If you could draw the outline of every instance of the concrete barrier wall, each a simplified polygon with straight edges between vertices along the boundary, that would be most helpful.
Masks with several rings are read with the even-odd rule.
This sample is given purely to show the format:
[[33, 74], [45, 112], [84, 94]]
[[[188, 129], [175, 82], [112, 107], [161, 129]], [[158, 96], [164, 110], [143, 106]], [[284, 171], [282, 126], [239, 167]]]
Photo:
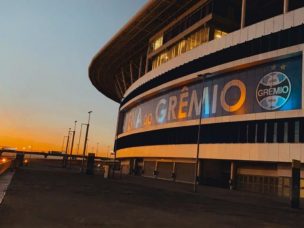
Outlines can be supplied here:
[[0, 163], [0, 175], [4, 173], [9, 167], [10, 169], [11, 163], [11, 161], [8, 161], [4, 163]]

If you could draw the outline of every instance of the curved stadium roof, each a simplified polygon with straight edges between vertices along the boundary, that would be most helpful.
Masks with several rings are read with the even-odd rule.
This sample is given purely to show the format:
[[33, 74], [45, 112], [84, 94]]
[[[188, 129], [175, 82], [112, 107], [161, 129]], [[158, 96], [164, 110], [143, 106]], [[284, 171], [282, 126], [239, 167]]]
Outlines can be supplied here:
[[94, 57], [89, 67], [89, 77], [93, 85], [102, 93], [109, 98], [117, 102], [120, 102], [126, 89], [135, 81], [131, 75], [130, 70], [130, 63], [138, 67], [138, 61], [135, 63], [142, 55], [145, 62], [145, 60], [150, 38], [156, 33], [192, 6], [198, 2], [197, 0], [149, 0], [130, 20], [127, 24], [120, 29], [113, 37]]

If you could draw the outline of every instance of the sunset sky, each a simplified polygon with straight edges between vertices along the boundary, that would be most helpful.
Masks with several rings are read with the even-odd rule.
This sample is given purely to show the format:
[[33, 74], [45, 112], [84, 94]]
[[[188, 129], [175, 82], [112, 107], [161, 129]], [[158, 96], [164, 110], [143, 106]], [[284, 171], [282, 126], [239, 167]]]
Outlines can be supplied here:
[[0, 147], [5, 146], [24, 148], [35, 151], [61, 150], [63, 138], [67, 133], [69, 127], [73, 128], [74, 121], [78, 120], [75, 144], [77, 148], [80, 123], [87, 123], [88, 111], [92, 110], [88, 151], [96, 152], [97, 143], [99, 143], [98, 156], [107, 153], [113, 146], [116, 123], [118, 104], [105, 97], [94, 88], [88, 78], [88, 65], [95, 54], [136, 12], [147, 0], [4, 0], [0, 0], [0, 114], [1, 118], [0, 131]]

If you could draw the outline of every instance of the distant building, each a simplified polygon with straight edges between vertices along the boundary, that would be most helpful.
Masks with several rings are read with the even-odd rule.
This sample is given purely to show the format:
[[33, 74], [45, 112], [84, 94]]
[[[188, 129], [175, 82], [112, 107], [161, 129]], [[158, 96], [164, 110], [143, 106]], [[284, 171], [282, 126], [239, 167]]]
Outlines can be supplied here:
[[[193, 183], [195, 179], [195, 168], [197, 152], [197, 143], [199, 138], [198, 169], [198, 179], [200, 184], [228, 187], [231, 182], [238, 189], [288, 196], [289, 192], [290, 178], [290, 163], [293, 158], [304, 162], [304, 115], [303, 82], [304, 18], [304, 0], [172, 0], [168, 1], [151, 0], [101, 49], [93, 59], [89, 69], [89, 77], [94, 86], [106, 96], [120, 104], [115, 145], [117, 158], [121, 159], [124, 172], [134, 172], [148, 177]], [[200, 115], [201, 119], [200, 137], [198, 137]]]

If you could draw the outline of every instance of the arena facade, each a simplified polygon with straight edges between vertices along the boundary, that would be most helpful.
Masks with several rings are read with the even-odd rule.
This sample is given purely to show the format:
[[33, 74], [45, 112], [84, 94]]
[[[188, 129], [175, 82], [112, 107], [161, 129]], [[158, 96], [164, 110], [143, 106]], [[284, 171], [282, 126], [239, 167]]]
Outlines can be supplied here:
[[[172, 0], [168, 1], [150, 0], [143, 7], [94, 57], [89, 67], [89, 77], [94, 86], [103, 94], [113, 100], [120, 103], [115, 141], [116, 156], [121, 162], [123, 172], [179, 182], [183, 182], [224, 187], [232, 187], [243, 190], [288, 196], [290, 191], [291, 161], [295, 159], [304, 162], [304, 101], [303, 97], [304, 0]], [[304, 170], [302, 166], [301, 184], [304, 188]], [[303, 188], [300, 195], [304, 197]]]

